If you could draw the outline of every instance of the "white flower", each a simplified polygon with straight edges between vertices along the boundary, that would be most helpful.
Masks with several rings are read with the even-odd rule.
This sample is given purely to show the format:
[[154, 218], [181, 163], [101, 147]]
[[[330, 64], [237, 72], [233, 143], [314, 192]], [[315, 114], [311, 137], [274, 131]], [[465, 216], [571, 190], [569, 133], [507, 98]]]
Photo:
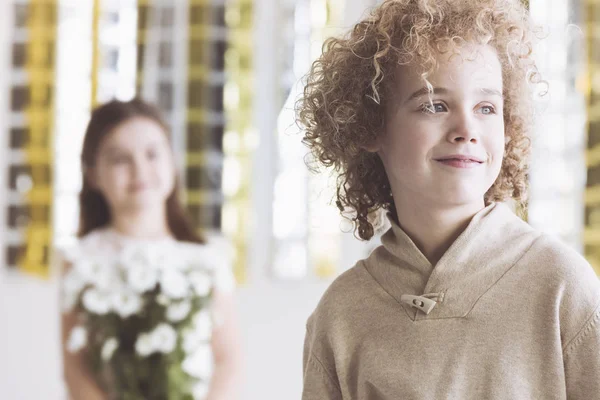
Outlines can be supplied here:
[[201, 346], [194, 351], [194, 353], [185, 358], [182, 364], [182, 369], [188, 374], [193, 377], [207, 380], [212, 376], [213, 368], [213, 357], [210, 345], [206, 344]]
[[182, 347], [185, 353], [189, 354], [193, 353], [195, 349], [199, 347], [203, 342], [198, 334], [197, 330], [189, 328], [185, 330], [182, 335], [183, 337]]
[[202, 297], [207, 296], [212, 288], [212, 281], [209, 275], [203, 272], [197, 271], [192, 271], [189, 275], [190, 282], [194, 291], [197, 295]]
[[192, 390], [192, 393], [194, 400], [204, 400], [206, 397], [208, 393], [209, 387], [208, 382], [204, 381], [200, 381], [196, 383], [195, 383]]
[[130, 266], [127, 270], [127, 281], [130, 287], [135, 291], [139, 293], [143, 293], [147, 291], [152, 290], [156, 285], [158, 281], [158, 272], [153, 267], [143, 264], [137, 263]]
[[177, 299], [185, 297], [188, 293], [189, 288], [189, 284], [185, 276], [180, 272], [173, 270], [165, 270], [162, 274], [160, 281], [162, 292], [169, 297]]
[[160, 323], [154, 330], [151, 334], [152, 348], [163, 353], [169, 353], [173, 351], [176, 345], [177, 338], [177, 334], [175, 330], [172, 326], [165, 323]]
[[72, 329], [69, 336], [67, 344], [67, 350], [71, 353], [75, 353], [85, 347], [87, 343], [87, 331], [84, 327], [78, 326]]
[[94, 288], [90, 288], [85, 291], [82, 298], [83, 305], [89, 312], [94, 313], [99, 315], [103, 315], [109, 312], [111, 308], [110, 298], [108, 294], [104, 292]]
[[198, 312], [194, 317], [194, 322], [195, 328], [201, 340], [209, 340], [211, 336], [213, 328], [213, 322], [211, 316], [209, 312], [205, 310]]
[[111, 265], [106, 263], [92, 260], [83, 260], [73, 265], [73, 269], [79, 273], [85, 282], [93, 285], [102, 290], [108, 290], [112, 285], [114, 277], [112, 273]]
[[104, 362], [106, 362], [110, 360], [115, 351], [118, 347], [118, 342], [116, 338], [115, 337], [111, 337], [105, 341], [101, 350], [101, 357]]
[[194, 322], [192, 328], [185, 331], [184, 330], [182, 347], [187, 354], [193, 353], [196, 349], [210, 340], [212, 333], [212, 323], [210, 315], [207, 311], [202, 311], [194, 316]]
[[165, 306], [165, 307], [169, 305], [170, 301], [168, 297], [162, 293], [161, 293], [157, 295], [156, 300], [159, 305]]
[[172, 303], [174, 304], [169, 305], [166, 311], [166, 315], [167, 319], [171, 322], [179, 322], [187, 317], [191, 309], [191, 302], [186, 300], [176, 303]]
[[135, 293], [126, 290], [122, 290], [118, 292], [113, 294], [111, 298], [113, 308], [122, 318], [126, 318], [137, 313], [141, 310], [143, 303], [141, 297]]
[[151, 335], [146, 333], [141, 333], [138, 337], [135, 344], [135, 349], [137, 354], [141, 356], [145, 357], [153, 353], [155, 350], [153, 346], [153, 341]]

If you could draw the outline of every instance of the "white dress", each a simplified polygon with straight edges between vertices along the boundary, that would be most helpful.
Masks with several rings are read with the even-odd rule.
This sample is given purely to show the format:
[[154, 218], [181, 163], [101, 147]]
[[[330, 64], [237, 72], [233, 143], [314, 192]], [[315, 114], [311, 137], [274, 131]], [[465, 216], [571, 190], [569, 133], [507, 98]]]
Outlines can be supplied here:
[[[78, 240], [76, 244], [65, 248], [58, 249], [58, 256], [60, 260], [68, 259], [75, 254], [82, 256], [95, 254], [110, 257], [117, 257], [129, 247], [149, 247], [166, 244], [177, 243], [175, 239], [170, 237], [151, 239], [137, 238], [121, 234], [112, 228], [101, 228], [93, 231]], [[235, 290], [236, 282], [231, 268], [232, 250], [226, 241], [220, 237], [207, 238], [207, 243], [201, 244], [186, 242], [178, 242], [181, 246], [198, 253], [199, 260], [209, 259], [214, 266], [214, 289], [220, 293], [231, 293]]]

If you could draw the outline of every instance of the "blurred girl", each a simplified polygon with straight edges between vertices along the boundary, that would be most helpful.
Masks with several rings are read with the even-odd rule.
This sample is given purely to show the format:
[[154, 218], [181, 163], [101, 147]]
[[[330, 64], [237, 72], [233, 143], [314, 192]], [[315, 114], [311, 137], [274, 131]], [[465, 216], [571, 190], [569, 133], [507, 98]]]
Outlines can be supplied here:
[[[179, 198], [179, 180], [177, 176], [173, 152], [169, 143], [168, 130], [159, 113], [154, 107], [137, 99], [128, 102], [112, 101], [94, 110], [85, 135], [82, 153], [83, 185], [79, 198], [80, 214], [79, 245], [115, 251], [129, 243], [150, 245], [167, 241], [180, 241], [194, 243], [198, 246], [210, 246], [203, 237], [196, 233], [187, 218]], [[238, 330], [234, 309], [234, 278], [230, 269], [224, 268], [215, 272], [215, 292], [213, 305], [220, 322], [213, 327], [212, 344], [214, 359], [214, 373], [207, 396], [207, 400], [227, 400], [235, 398], [240, 382], [240, 356]], [[81, 353], [73, 354], [64, 350], [64, 373], [69, 393], [73, 399], [90, 400], [107, 398], [84, 364]], [[67, 340], [67, 335], [76, 322], [76, 317], [72, 312], [62, 315], [63, 350]]]

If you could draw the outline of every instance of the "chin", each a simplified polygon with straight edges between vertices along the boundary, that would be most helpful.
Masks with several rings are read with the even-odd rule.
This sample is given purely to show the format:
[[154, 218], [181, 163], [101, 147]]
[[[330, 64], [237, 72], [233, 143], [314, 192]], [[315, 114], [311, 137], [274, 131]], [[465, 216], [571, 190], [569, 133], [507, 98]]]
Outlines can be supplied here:
[[138, 211], [136, 212], [147, 210], [155, 209], [165, 203], [159, 199], [153, 198], [149, 198], [139, 197], [137, 198], [130, 199], [126, 203], [124, 208], [133, 211]]
[[473, 180], [464, 180], [452, 182], [447, 182], [451, 184], [445, 187], [440, 185], [440, 196], [445, 197], [456, 202], [463, 203], [470, 203], [478, 201], [482, 201], [485, 195], [491, 186], [492, 185], [480, 180], [472, 179]]
[[484, 205], [484, 192], [461, 192], [459, 193], [455, 192], [453, 193], [446, 193], [440, 194], [439, 199], [441, 199], [445, 204], [453, 206], [466, 206], [472, 204], [479, 204]]

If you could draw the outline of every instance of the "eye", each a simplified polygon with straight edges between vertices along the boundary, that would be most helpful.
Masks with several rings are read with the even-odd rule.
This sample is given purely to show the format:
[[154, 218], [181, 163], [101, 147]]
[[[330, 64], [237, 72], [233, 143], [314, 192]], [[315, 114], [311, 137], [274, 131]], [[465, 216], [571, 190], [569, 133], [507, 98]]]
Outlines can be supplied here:
[[152, 149], [147, 152], [147, 157], [149, 160], [153, 160], [157, 158], [158, 158], [158, 152], [154, 149]]
[[436, 103], [426, 103], [421, 106], [421, 111], [425, 113], [432, 114], [447, 112], [448, 110], [445, 104], [440, 102]]
[[488, 115], [496, 114], [496, 111], [494, 107], [489, 105], [485, 105], [485, 106], [480, 107], [480, 110], [481, 114]]
[[117, 155], [113, 155], [110, 159], [111, 163], [114, 164], [120, 164], [127, 163], [129, 158], [124, 155], [118, 154]]

